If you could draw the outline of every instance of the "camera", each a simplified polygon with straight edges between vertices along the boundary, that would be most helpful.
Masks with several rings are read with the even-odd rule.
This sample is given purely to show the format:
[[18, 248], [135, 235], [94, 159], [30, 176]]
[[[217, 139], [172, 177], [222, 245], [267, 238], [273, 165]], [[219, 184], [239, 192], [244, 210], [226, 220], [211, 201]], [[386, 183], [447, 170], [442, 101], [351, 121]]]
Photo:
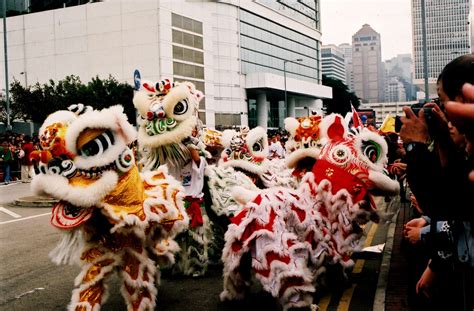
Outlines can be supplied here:
[[424, 111], [424, 116], [428, 123], [432, 118], [433, 117], [432, 113], [433, 107], [423, 107], [424, 104], [422, 103], [417, 103], [410, 106], [410, 107], [416, 116], [418, 117], [419, 112], [422, 108]]

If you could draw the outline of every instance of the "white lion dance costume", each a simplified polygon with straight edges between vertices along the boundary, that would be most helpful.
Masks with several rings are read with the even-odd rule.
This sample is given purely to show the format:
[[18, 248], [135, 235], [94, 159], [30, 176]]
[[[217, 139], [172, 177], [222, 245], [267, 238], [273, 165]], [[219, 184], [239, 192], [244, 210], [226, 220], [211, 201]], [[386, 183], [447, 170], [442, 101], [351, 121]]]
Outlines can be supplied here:
[[158, 264], [173, 260], [173, 252], [179, 248], [172, 238], [187, 227], [188, 218], [184, 210], [181, 185], [164, 170], [146, 173], [140, 176], [131, 150], [126, 146], [136, 138], [136, 131], [128, 122], [121, 106], [115, 106], [99, 111], [80, 105], [71, 106], [71, 111], [59, 111], [52, 114], [46, 119], [40, 130], [41, 151], [34, 152], [31, 157], [35, 164], [37, 173], [32, 182], [32, 188], [37, 194], [46, 193], [60, 200], [53, 208], [51, 223], [65, 233], [63, 240], [50, 254], [56, 264], [78, 263], [82, 269], [76, 279], [69, 310], [98, 310], [108, 297], [106, 280], [116, 269], [122, 281], [121, 292], [129, 310], [154, 310], [157, 291], [155, 285], [159, 280]]
[[256, 190], [280, 186], [291, 187], [295, 182], [291, 176], [291, 172], [286, 166], [282, 165], [284, 161], [271, 161], [267, 158], [269, 153], [267, 133], [262, 127], [257, 127], [250, 130], [244, 127], [240, 131], [230, 130], [223, 131], [220, 143], [224, 149], [221, 154], [218, 164], [209, 166], [206, 170], [209, 188], [213, 204], [212, 209], [219, 216], [223, 216], [232, 217], [241, 210], [242, 205], [235, 201], [231, 194], [234, 187], [239, 186], [243, 187], [249, 190]]
[[[314, 166], [303, 176], [297, 189], [278, 187], [255, 192], [240, 188], [234, 189], [234, 197], [246, 206], [233, 218], [225, 237], [226, 243], [223, 251], [224, 271], [224, 290], [221, 294], [221, 299], [241, 299], [250, 285], [249, 269], [260, 282], [264, 289], [279, 299], [284, 309], [309, 306], [312, 302], [318, 275], [324, 270], [322, 265], [339, 263], [346, 267], [352, 264], [350, 256], [360, 235], [357, 224], [367, 222], [370, 214], [375, 212], [368, 190], [376, 189], [394, 193], [398, 192], [398, 183], [385, 176], [383, 172], [386, 159], [387, 147], [385, 141], [378, 135], [365, 129], [354, 135], [349, 133], [343, 118], [338, 115], [331, 115], [321, 120], [307, 118], [288, 120], [290, 134], [303, 133], [311, 129], [313, 135], [293, 136], [294, 149], [314, 147], [313, 151], [302, 151], [300, 160], [294, 159], [289, 161], [298, 161], [308, 157], [316, 160]], [[325, 145], [320, 149], [316, 147], [321, 141]]]
[[[205, 212], [203, 195], [204, 171], [207, 162], [202, 155], [206, 155], [205, 146], [197, 137], [193, 136], [193, 131], [199, 131], [198, 106], [200, 101], [204, 96], [191, 82], [174, 83], [167, 79], [154, 83], [145, 80], [141, 86], [140, 90], [136, 92], [133, 101], [141, 117], [138, 141], [142, 156], [140, 161], [145, 171], [153, 171], [166, 163], [170, 173], [184, 185], [186, 211], [190, 217], [190, 227], [188, 231], [182, 233], [177, 239], [181, 248], [176, 260], [175, 271], [194, 276], [202, 275], [207, 271], [209, 242], [212, 237], [211, 224]], [[190, 148], [200, 151], [199, 165], [192, 159]]]

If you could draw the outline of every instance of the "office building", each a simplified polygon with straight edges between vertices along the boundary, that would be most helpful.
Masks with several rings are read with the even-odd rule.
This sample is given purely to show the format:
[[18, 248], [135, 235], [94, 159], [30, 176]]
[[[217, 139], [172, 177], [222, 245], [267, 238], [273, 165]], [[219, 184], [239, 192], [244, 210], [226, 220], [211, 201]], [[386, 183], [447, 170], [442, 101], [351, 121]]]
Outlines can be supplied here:
[[351, 92], [354, 88], [353, 70], [352, 57], [352, 47], [349, 43], [344, 43], [339, 45], [339, 48], [343, 51], [345, 64], [346, 74], [346, 84]]
[[400, 81], [398, 77], [393, 76], [386, 79], [385, 86], [385, 101], [390, 102], [403, 102], [407, 100], [407, 98], [404, 84]]
[[361, 29], [354, 34], [352, 38], [352, 49], [353, 53], [352, 58], [353, 67], [354, 91], [361, 100], [363, 102], [384, 102], [384, 72], [381, 59], [381, 43], [380, 34], [375, 31], [370, 25], [364, 24]]
[[[470, 52], [469, 16], [472, 2], [469, 0], [431, 0], [425, 2], [426, 47], [427, 49], [427, 66], [430, 97], [436, 97], [436, 82], [438, 77], [445, 65], [455, 58], [459, 56]], [[424, 80], [422, 25], [422, 14], [421, 0], [411, 0], [413, 43], [414, 75], [414, 84], [425, 91]]]
[[[27, 77], [19, 74], [26, 71], [28, 79], [27, 84], [44, 83], [50, 79], [59, 80], [71, 74], [79, 76], [84, 83], [96, 76], [106, 78], [111, 75], [120, 81], [133, 82], [134, 69], [140, 70], [142, 78], [157, 81], [163, 78], [171, 78], [179, 81], [188, 80], [194, 82], [205, 95], [205, 101], [201, 103], [199, 111], [201, 120], [209, 127], [250, 126], [259, 125], [272, 128], [282, 127], [284, 118], [289, 115], [306, 115], [307, 110], [321, 108], [321, 99], [333, 96], [331, 89], [321, 85], [321, 42], [319, 1], [313, 0], [290, 1], [284, 0], [278, 2], [267, 0], [245, 1], [220, 0], [214, 1], [170, 1], [152, 1], [110, 0], [7, 18], [9, 73], [11, 82], [14, 77], [20, 81]], [[4, 83], [4, 78], [0, 76], [0, 83]]]
[[346, 72], [344, 56], [343, 51], [338, 47], [334, 45], [323, 45], [321, 49], [322, 70], [322, 74], [328, 77], [338, 79], [346, 84]]

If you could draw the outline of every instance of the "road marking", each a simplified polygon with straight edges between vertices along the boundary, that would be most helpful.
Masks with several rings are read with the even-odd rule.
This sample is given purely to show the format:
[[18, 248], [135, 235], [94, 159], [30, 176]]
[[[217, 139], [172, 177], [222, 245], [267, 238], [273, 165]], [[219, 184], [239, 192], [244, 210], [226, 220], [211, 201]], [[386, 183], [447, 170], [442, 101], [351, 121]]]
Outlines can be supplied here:
[[15, 218], [21, 218], [22, 216], [11, 211], [3, 207], [0, 207], [0, 211], [5, 213]]
[[31, 294], [37, 291], [43, 290], [46, 288], [39, 287], [37, 288], [33, 288], [35, 289], [26, 292], [19, 295], [15, 296], [16, 299], [20, 299], [22, 297], [26, 295]]
[[[364, 247], [366, 247], [371, 246], [371, 245], [377, 229], [378, 228], [378, 224], [374, 223], [371, 223], [371, 225], [365, 241], [364, 242]], [[356, 262], [352, 271], [352, 273], [360, 273], [362, 270], [365, 260], [363, 259], [357, 259]]]
[[321, 298], [318, 304], [319, 309], [317, 310], [320, 311], [326, 311], [328, 309], [331, 299], [331, 295], [330, 293]]
[[356, 286], [356, 284], [353, 284], [351, 287], [345, 290], [341, 298], [338, 306], [337, 311], [345, 311], [349, 310], [351, 299], [353, 295], [354, 290]]
[[42, 214], [41, 214], [17, 219], [1, 222], [0, 221], [0, 225], [2, 225], [15, 222], [27, 220], [34, 218], [40, 217], [42, 216], [51, 215], [51, 212], [46, 213]]

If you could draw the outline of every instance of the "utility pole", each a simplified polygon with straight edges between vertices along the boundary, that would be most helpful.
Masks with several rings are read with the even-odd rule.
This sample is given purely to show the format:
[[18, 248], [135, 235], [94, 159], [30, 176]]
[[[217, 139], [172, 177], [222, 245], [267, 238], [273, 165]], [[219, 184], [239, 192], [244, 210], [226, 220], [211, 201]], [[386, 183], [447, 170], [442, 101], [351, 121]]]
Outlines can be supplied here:
[[4, 56], [5, 62], [4, 60], [5, 74], [5, 81], [6, 103], [7, 124], [6, 128], [7, 130], [11, 130], [12, 129], [10, 117], [10, 110], [9, 91], [8, 70], [8, 65], [7, 44], [7, 36], [6, 15], [6, 0], [3, 0], [3, 22], [4, 52]]

